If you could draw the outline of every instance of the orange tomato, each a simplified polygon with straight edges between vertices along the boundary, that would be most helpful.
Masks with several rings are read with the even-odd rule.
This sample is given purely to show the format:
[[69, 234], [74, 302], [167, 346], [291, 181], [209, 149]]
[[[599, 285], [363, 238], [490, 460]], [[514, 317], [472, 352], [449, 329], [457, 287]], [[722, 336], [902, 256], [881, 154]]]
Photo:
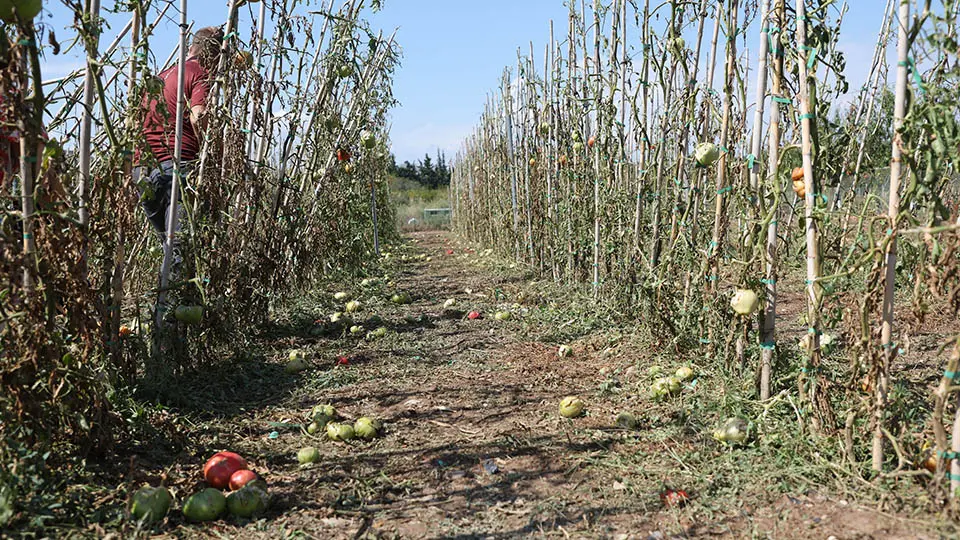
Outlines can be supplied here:
[[119, 329], [119, 337], [124, 338], [125, 338], [133, 334], [133, 332], [131, 328], [126, 325], [121, 325]]
[[797, 167], [792, 170], [791, 175], [791, 180], [795, 181], [804, 179], [804, 171], [802, 167]]
[[588, 143], [587, 143], [589, 148], [593, 148], [596, 142], [596, 140], [594, 136], [592, 136], [588, 139]]
[[802, 198], [805, 197], [805, 183], [803, 179], [798, 180], [793, 180], [793, 189], [798, 196]]

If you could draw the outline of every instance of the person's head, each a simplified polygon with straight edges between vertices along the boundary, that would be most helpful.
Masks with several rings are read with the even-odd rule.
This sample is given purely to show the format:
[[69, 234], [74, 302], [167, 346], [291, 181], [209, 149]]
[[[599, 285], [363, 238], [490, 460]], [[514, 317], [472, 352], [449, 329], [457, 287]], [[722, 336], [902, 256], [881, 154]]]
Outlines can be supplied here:
[[215, 67], [219, 59], [220, 50], [224, 36], [223, 30], [218, 27], [205, 27], [198, 30], [194, 33], [189, 52], [190, 55], [195, 56], [204, 68], [211, 69]]

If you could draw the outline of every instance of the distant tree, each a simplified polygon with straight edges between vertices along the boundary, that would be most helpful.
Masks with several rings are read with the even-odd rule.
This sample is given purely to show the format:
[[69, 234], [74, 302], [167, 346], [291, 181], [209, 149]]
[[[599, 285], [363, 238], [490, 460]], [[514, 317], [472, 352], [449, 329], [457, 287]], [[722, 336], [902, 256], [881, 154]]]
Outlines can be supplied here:
[[433, 188], [437, 188], [436, 179], [436, 172], [433, 167], [433, 163], [429, 154], [425, 154], [424, 158], [420, 163], [418, 169], [420, 176], [420, 183], [428, 187]]
[[437, 175], [438, 183], [437, 187], [445, 186], [449, 186], [450, 183], [451, 173], [446, 163], [445, 154], [438, 150], [437, 157]]
[[431, 189], [435, 189], [448, 186], [450, 182], [451, 172], [447, 164], [445, 154], [438, 150], [436, 162], [427, 154], [418, 163], [413, 164], [405, 160], [402, 165], [397, 166], [395, 156], [391, 155], [388, 169], [391, 174], [397, 177], [411, 180]]

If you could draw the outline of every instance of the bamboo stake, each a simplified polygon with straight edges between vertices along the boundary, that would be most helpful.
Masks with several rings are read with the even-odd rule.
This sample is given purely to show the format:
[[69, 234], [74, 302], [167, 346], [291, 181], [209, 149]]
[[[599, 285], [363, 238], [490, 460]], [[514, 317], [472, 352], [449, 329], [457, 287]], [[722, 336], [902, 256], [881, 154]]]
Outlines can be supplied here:
[[[600, 255], [601, 233], [601, 174], [600, 165], [601, 157], [600, 150], [601, 146], [602, 106], [603, 87], [600, 81], [602, 75], [600, 55], [600, 44], [601, 24], [599, 12], [595, 4], [594, 9], [594, 66], [596, 71], [597, 79], [595, 94], [596, 126], [593, 134], [595, 141], [593, 150], [594, 164], [594, 235], [593, 258], [593, 288], [594, 298], [598, 298], [600, 283]], [[586, 68], [584, 74], [586, 80], [588, 72]]]
[[508, 160], [507, 165], [511, 178], [511, 198], [513, 223], [513, 230], [515, 239], [514, 256], [517, 261], [520, 257], [519, 236], [517, 233], [519, 229], [519, 216], [517, 196], [518, 182], [513, 133], [513, 112], [511, 93], [511, 87], [512, 83], [509, 68], [504, 73], [504, 78], [502, 86], [503, 99], [505, 108], [507, 155]]
[[181, 161], [185, 105], [185, 68], [187, 53], [187, 0], [180, 0], [180, 39], [178, 65], [177, 101], [176, 116], [174, 154], [173, 159], [174, 168], [170, 191], [170, 202], [166, 220], [166, 233], [163, 245], [163, 255], [160, 278], [160, 288], [158, 298], [158, 307], [156, 315], [156, 328], [162, 328], [167, 290], [169, 286], [169, 274], [172, 262], [175, 239], [179, 226], [178, 212], [180, 188], [183, 176]]
[[[739, 9], [738, 0], [733, 0], [730, 5], [728, 13], [730, 18], [727, 27], [727, 55], [725, 73], [723, 108], [721, 120], [720, 143], [720, 156], [716, 166], [716, 189], [715, 210], [713, 232], [710, 247], [707, 251], [707, 284], [705, 288], [708, 294], [716, 294], [719, 277], [719, 261], [723, 246], [725, 236], [724, 227], [726, 201], [725, 192], [729, 189], [727, 175], [727, 162], [730, 154], [727, 148], [729, 141], [729, 133], [734, 75], [736, 56], [736, 40], [735, 35], [737, 26]], [[711, 347], [713, 340], [711, 335]]]
[[[897, 252], [897, 239], [898, 217], [900, 210], [900, 197], [899, 193], [902, 163], [902, 150], [900, 146], [898, 130], [903, 126], [906, 113], [906, 105], [909, 49], [908, 32], [910, 13], [910, 0], [901, 0], [897, 22], [898, 28], [898, 61], [895, 88], [894, 126], [894, 138], [891, 145], [890, 180], [888, 206], [888, 214], [890, 233], [885, 255], [885, 282], [882, 309], [881, 344], [883, 349], [882, 360], [875, 390], [875, 427], [872, 450], [872, 470], [880, 472], [883, 466], [883, 424], [889, 381], [889, 371], [891, 363], [896, 354], [896, 346], [893, 342], [894, 304]], [[951, 490], [960, 489], [960, 476], [951, 481]], [[960, 469], [955, 459], [951, 471], [960, 475]], [[954, 437], [956, 442], [960, 437]]]
[[778, 260], [777, 217], [779, 213], [779, 201], [781, 190], [778, 184], [781, 134], [780, 121], [780, 100], [784, 99], [782, 95], [783, 59], [783, 50], [780, 44], [779, 36], [785, 20], [785, 0], [776, 0], [776, 4], [767, 27], [770, 38], [776, 45], [772, 51], [773, 57], [771, 84], [770, 123], [768, 138], [767, 182], [773, 202], [768, 212], [771, 217], [767, 225], [766, 243], [765, 302], [760, 340], [761, 344], [760, 398], [763, 402], [771, 397], [771, 383], [773, 362], [776, 349], [776, 319]]
[[[24, 267], [22, 280], [25, 297], [35, 292], [36, 278], [36, 240], [34, 236], [34, 221], [36, 210], [34, 197], [36, 174], [33, 164], [38, 164], [36, 153], [40, 130], [40, 118], [43, 108], [42, 86], [38, 77], [39, 71], [36, 38], [36, 33], [32, 22], [28, 21], [20, 27], [23, 45], [27, 50], [27, 54], [20, 54], [20, 73], [21, 105], [25, 112], [16, 120], [21, 136], [19, 142], [20, 147], [21, 205], [22, 215]], [[28, 108], [25, 90], [30, 87], [31, 79], [29, 73], [33, 73], [34, 97], [32, 107]]]
[[[801, 127], [801, 144], [805, 186], [804, 208], [806, 248], [806, 281], [808, 332], [810, 339], [810, 346], [807, 351], [807, 361], [799, 381], [801, 398], [805, 397], [807, 402], [813, 411], [812, 422], [815, 429], [823, 429], [818, 413], [821, 402], [818, 385], [821, 353], [820, 348], [820, 310], [822, 287], [819, 282], [821, 274], [821, 267], [818, 224], [819, 218], [815, 214], [819, 185], [814, 175], [812, 130], [814, 117], [809, 98], [811, 80], [805, 59], [807, 28], [804, 0], [797, 0], [796, 5], [797, 28], [796, 32], [798, 54], [799, 84], [798, 96]], [[809, 388], [804, 387], [809, 382]]]
[[649, 24], [650, 13], [649, 8], [649, 0], [645, 0], [644, 7], [644, 19], [642, 33], [642, 39], [643, 61], [641, 81], [641, 109], [640, 132], [641, 136], [640, 151], [638, 156], [637, 173], [634, 229], [635, 233], [635, 259], [640, 255], [642, 241], [641, 228], [643, 181], [646, 170], [646, 157], [650, 143], [649, 138], [648, 114], [649, 98], [649, 73], [650, 56], [652, 48]]
[[88, 194], [90, 186], [91, 141], [93, 106], [96, 95], [95, 80], [96, 72], [99, 68], [98, 57], [100, 0], [88, 0], [84, 14], [88, 26], [86, 47], [87, 59], [87, 66], [84, 78], [83, 105], [79, 146], [79, 221], [82, 227], [88, 227], [90, 217], [88, 205]]

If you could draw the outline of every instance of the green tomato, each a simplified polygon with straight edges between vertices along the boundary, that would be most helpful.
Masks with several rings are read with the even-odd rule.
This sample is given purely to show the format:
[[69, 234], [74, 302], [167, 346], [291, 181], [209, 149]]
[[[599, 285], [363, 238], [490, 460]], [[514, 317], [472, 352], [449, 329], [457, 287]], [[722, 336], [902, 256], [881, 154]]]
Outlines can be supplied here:
[[216, 519], [223, 513], [226, 508], [226, 500], [222, 492], [214, 488], [208, 488], [189, 497], [184, 504], [182, 512], [187, 519], [193, 521], [211, 521]]
[[567, 396], [560, 402], [559, 409], [561, 416], [568, 418], [574, 418], [582, 415], [585, 407], [583, 402], [577, 396]]
[[380, 422], [367, 417], [361, 417], [356, 420], [354, 426], [354, 433], [360, 438], [369, 440], [377, 437], [381, 428]]
[[133, 496], [130, 511], [132, 516], [139, 521], [143, 521], [146, 523], [153, 523], [162, 520], [166, 515], [172, 502], [172, 497], [168, 489], [161, 486], [157, 488], [146, 486], [139, 489]]
[[302, 464], [313, 463], [319, 461], [320, 457], [319, 450], [315, 447], [306, 447], [299, 450], [297, 454], [298, 463]]

